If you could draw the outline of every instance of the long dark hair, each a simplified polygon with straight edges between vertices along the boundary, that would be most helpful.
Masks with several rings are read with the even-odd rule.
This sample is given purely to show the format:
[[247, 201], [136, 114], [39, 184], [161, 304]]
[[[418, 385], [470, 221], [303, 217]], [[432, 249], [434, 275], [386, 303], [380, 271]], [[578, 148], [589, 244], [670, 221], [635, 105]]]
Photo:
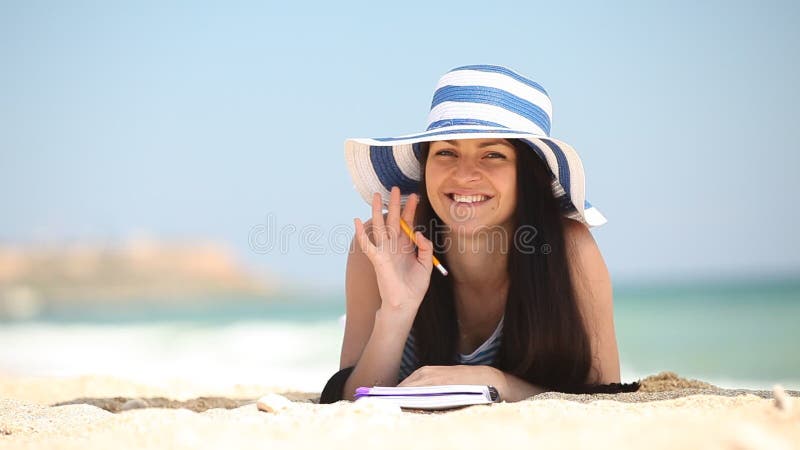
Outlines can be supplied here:
[[[509, 288], [505, 311], [502, 341], [498, 356], [493, 364], [496, 368], [517, 376], [539, 387], [565, 392], [581, 390], [585, 385], [591, 366], [591, 351], [588, 335], [578, 307], [570, 273], [560, 204], [552, 192], [553, 176], [542, 159], [523, 141], [509, 140], [515, 146], [517, 165], [517, 203], [514, 216], [515, 236], [508, 240], [508, 266]], [[419, 308], [413, 327], [418, 365], [448, 365], [459, 364], [456, 358], [459, 334], [451, 277], [444, 277], [434, 270], [428, 290]], [[424, 171], [430, 145], [424, 142], [420, 145], [422, 172], [419, 188], [420, 199], [414, 222], [426, 236], [437, 244], [434, 233], [446, 226], [432, 208], [427, 195]], [[437, 256], [447, 267], [447, 254], [439, 252]]]

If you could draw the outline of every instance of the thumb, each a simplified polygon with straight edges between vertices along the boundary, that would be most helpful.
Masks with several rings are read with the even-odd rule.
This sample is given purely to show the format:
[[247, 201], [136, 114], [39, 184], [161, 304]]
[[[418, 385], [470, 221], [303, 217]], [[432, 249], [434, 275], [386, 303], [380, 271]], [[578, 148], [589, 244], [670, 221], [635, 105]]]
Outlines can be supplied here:
[[427, 269], [432, 269], [433, 245], [431, 241], [424, 237], [422, 233], [416, 230], [415, 235], [417, 243], [418, 249], [418, 253], [417, 257], [419, 262]]

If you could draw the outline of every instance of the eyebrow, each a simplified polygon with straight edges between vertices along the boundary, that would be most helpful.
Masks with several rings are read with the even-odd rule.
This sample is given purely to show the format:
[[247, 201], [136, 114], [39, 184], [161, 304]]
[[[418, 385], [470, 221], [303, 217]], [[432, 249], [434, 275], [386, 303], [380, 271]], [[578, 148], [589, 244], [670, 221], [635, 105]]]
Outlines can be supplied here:
[[[497, 140], [493, 140], [486, 142], [484, 142], [478, 145], [478, 148], [483, 148], [496, 145], [502, 145], [508, 147], [512, 146], [500, 139], [495, 139]], [[447, 140], [443, 141], [446, 142], [454, 146], [458, 147], [458, 142], [455, 140]]]

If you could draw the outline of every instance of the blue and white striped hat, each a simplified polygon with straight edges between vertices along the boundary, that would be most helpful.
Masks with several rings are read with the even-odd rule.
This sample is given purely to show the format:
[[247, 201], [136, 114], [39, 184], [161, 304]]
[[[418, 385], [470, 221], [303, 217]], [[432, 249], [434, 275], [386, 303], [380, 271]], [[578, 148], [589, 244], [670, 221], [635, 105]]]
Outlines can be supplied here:
[[388, 206], [391, 186], [399, 186], [404, 204], [408, 194], [416, 192], [421, 171], [419, 143], [441, 140], [488, 138], [520, 139], [528, 144], [548, 165], [554, 177], [552, 188], [555, 196], [561, 200], [563, 214], [593, 227], [605, 224], [607, 219], [585, 199], [585, 177], [582, 163], [576, 151], [566, 143], [549, 137], [552, 117], [552, 107], [550, 99], [544, 88], [535, 82], [505, 67], [488, 65], [472, 65], [452, 69], [439, 80], [433, 97], [426, 131], [405, 136], [384, 138], [354, 138], [345, 140], [345, 158], [356, 189], [369, 205], [374, 192], [379, 192]]

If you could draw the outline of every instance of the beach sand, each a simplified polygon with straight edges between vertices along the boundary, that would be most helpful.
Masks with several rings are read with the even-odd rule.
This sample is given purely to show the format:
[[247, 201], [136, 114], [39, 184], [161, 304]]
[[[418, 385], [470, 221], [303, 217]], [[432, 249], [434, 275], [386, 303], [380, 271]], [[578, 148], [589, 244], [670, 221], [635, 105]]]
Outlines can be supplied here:
[[[199, 448], [340, 449], [364, 448], [401, 449], [433, 448], [484, 449], [523, 445], [527, 448], [607, 448], [800, 449], [800, 392], [787, 391], [785, 396], [768, 391], [728, 390], [666, 372], [643, 379], [639, 393], [583, 395], [545, 393], [521, 402], [474, 406], [442, 412], [403, 411], [384, 405], [344, 402], [328, 405], [317, 405], [318, 393], [288, 392], [273, 387], [234, 385], [211, 388], [177, 380], [158, 384], [144, 384], [98, 376], [74, 378], [26, 378], [0, 377], [0, 448], [53, 449]], [[268, 393], [278, 393], [292, 401], [276, 412], [263, 412], [256, 407], [256, 399]]]

